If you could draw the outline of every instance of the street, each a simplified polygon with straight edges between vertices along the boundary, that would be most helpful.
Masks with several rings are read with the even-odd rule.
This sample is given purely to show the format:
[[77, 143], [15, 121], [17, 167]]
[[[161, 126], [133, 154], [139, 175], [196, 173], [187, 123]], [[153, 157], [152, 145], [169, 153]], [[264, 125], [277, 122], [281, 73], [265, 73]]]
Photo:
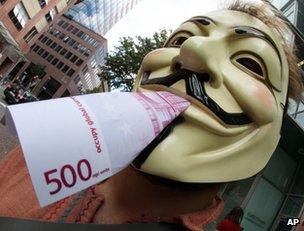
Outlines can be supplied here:
[[[18, 141], [17, 137], [13, 137], [12, 134], [11, 136], [3, 124], [0, 123], [0, 159], [9, 151], [18, 145]], [[3, 90], [1, 86], [0, 87], [0, 120], [2, 119], [5, 114], [6, 103], [4, 99]]]

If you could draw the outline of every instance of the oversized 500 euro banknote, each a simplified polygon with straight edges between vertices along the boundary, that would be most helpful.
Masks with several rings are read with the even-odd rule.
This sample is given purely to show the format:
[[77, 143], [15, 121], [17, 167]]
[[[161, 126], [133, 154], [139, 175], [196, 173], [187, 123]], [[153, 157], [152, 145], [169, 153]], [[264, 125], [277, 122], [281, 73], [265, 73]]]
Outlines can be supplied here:
[[167, 92], [155, 92], [153, 93], [104, 93], [70, 97], [16, 105], [7, 107], [6, 119], [8, 128], [13, 132], [17, 134], [23, 150], [33, 185], [40, 205], [45, 206], [102, 181], [126, 167], [170, 122], [189, 106], [189, 101]]

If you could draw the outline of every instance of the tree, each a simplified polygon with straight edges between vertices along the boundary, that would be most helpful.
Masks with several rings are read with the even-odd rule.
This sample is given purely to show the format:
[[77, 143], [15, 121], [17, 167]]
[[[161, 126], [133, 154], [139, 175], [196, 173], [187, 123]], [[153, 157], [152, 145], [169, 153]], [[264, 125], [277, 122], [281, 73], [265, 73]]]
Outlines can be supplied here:
[[89, 94], [103, 92], [105, 91], [102, 83], [100, 86], [96, 87], [91, 90], [87, 90], [85, 93], [85, 94]]
[[39, 64], [37, 64], [31, 63], [26, 70], [25, 73], [26, 74], [28, 78], [32, 78], [32, 77], [36, 76], [40, 79], [47, 73], [44, 70], [45, 68], [46, 67]]
[[115, 46], [114, 53], [108, 54], [105, 60], [105, 65], [100, 67], [100, 71], [99, 76], [102, 81], [107, 81], [110, 89], [117, 88], [123, 91], [131, 91], [133, 87], [135, 77], [140, 66], [142, 60], [146, 54], [155, 49], [162, 47], [168, 36], [171, 32], [164, 29], [157, 32], [155, 32], [152, 37], [148, 37], [136, 36], [135, 39], [130, 37], [124, 37], [120, 38], [118, 46]]
[[30, 64], [22, 74], [22, 75], [19, 76], [13, 81], [17, 82], [27, 88], [31, 88], [31, 89], [36, 85], [39, 80], [43, 78], [43, 77], [46, 73], [44, 69], [46, 67], [39, 64], [30, 63]]

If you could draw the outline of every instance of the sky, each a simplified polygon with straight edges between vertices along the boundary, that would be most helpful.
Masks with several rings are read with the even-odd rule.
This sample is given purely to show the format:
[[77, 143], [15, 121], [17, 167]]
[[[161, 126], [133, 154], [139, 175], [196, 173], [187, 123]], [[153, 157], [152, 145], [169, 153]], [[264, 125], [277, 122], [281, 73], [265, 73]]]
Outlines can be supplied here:
[[221, 8], [221, 6], [230, 0], [142, 0], [137, 5], [114, 26], [105, 36], [108, 41], [108, 51], [111, 52], [116, 44], [118, 46], [119, 37], [129, 36], [134, 37], [137, 35], [146, 36], [151, 36], [154, 32], [164, 28], [167, 29], [174, 29], [179, 26], [182, 22], [194, 16], [203, 14]]
[[[164, 28], [173, 30], [178, 27], [181, 23], [194, 16], [201, 15], [218, 9], [222, 9], [234, 0], [141, 0], [138, 4], [113, 27], [105, 36], [108, 41], [108, 52], [111, 52], [118, 43], [120, 37], [128, 36], [133, 37], [138, 35], [145, 36], [152, 36], [154, 32]], [[251, 2], [261, 2], [261, 0], [245, 0]]]

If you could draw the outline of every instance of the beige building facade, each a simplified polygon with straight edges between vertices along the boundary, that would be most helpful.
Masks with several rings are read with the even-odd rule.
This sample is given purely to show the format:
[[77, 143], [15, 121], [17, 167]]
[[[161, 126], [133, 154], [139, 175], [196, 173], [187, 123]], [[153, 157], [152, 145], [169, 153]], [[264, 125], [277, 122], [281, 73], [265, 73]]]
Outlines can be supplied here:
[[107, 44], [106, 39], [83, 26], [67, 17], [63, 15], [54, 21], [47, 31], [40, 35], [36, 42], [32, 45], [29, 52], [26, 56], [29, 61], [20, 68], [18, 66], [12, 71], [14, 74], [13, 78], [19, 78], [22, 84], [27, 86], [30, 81], [25, 73], [35, 64], [43, 68], [44, 74], [41, 79], [33, 89], [33, 93], [41, 99], [46, 99], [62, 97], [72, 95], [77, 95], [100, 86], [101, 82], [98, 76], [98, 64], [102, 63], [107, 51]]
[[0, 82], [2, 79], [1, 75], [2, 76], [7, 76], [8, 74], [12, 69], [18, 62], [26, 61], [25, 57], [21, 52], [18, 45], [10, 35], [4, 25], [0, 22]]
[[17, 69], [23, 69], [24, 64], [28, 62], [24, 56], [24, 54], [28, 53], [31, 47], [42, 33], [47, 30], [52, 21], [59, 17], [62, 14], [66, 12], [69, 6], [74, 4], [76, 0], [66, 1], [68, 0], [0, 0], [0, 76], [1, 74], [0, 80], [13, 80], [9, 74], [17, 65]]
[[23, 53], [27, 53], [30, 47], [44, 30], [46, 29], [53, 19], [63, 13], [67, 10], [67, 5], [75, 4], [76, 0], [66, 1], [68, 0], [0, 0], [0, 20], [7, 29], [18, 45]]

